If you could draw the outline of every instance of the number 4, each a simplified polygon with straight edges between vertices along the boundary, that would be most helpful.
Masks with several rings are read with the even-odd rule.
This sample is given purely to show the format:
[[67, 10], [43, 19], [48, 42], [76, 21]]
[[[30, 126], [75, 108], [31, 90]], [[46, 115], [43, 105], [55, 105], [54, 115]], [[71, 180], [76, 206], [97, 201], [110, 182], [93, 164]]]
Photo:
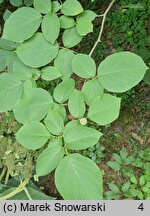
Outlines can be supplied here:
[[141, 203], [138, 208], [139, 210], [143, 211], [144, 209], [143, 203]]

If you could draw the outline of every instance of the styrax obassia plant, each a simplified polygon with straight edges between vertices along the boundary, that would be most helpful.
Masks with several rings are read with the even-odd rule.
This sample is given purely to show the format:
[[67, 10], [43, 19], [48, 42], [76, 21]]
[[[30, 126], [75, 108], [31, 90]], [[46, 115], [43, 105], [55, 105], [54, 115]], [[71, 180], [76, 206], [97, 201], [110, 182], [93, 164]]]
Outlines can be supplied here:
[[[93, 11], [84, 10], [78, 0], [67, 0], [61, 5], [58, 1], [42, 0], [34, 0], [34, 7], [21, 7], [11, 14], [5, 23], [2, 37], [0, 41], [0, 70], [3, 72], [6, 67], [8, 72], [0, 74], [0, 112], [7, 112], [12, 110], [16, 120], [23, 125], [16, 134], [17, 141], [24, 147], [28, 149], [35, 150], [39, 149], [45, 145], [45, 149], [39, 156], [36, 162], [36, 177], [44, 176], [55, 170], [55, 182], [58, 190], [64, 199], [77, 200], [81, 200], [85, 199], [98, 200], [103, 198], [102, 173], [95, 163], [91, 160], [79, 154], [79, 151], [92, 146], [99, 142], [102, 133], [87, 124], [92, 121], [100, 126], [104, 126], [114, 121], [118, 118], [121, 104], [121, 99], [109, 93], [117, 93], [126, 91], [132, 88], [142, 80], [148, 68], [140, 57], [133, 53], [129, 52], [122, 52], [111, 55], [101, 62], [97, 69], [95, 63], [91, 56], [93, 52], [100, 40], [106, 16], [110, 8], [115, 1], [113, 0], [103, 15], [102, 25], [99, 37], [89, 55], [81, 53], [77, 54], [71, 49], [75, 46], [80, 43], [83, 37], [94, 30], [92, 22], [97, 16]], [[44, 80], [49, 81], [57, 80], [58, 85], [56, 86], [52, 95], [44, 89], [36, 87], [36, 81], [39, 77]], [[83, 80], [83, 87], [78, 91], [76, 83], [72, 75], [73, 73]], [[68, 114], [72, 116], [74, 120], [69, 121]]]

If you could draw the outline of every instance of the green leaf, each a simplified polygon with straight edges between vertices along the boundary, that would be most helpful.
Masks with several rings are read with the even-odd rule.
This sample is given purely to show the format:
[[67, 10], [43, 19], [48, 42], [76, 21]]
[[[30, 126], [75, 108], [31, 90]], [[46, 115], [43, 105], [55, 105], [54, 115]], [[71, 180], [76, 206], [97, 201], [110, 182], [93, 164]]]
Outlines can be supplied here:
[[28, 149], [35, 150], [40, 148], [47, 142], [50, 137], [50, 134], [46, 128], [42, 123], [35, 121], [27, 123], [20, 128], [19, 130], [16, 134], [16, 138], [19, 143], [24, 147]]
[[12, 13], [10, 10], [6, 9], [3, 15], [3, 18], [5, 22], [8, 18], [9, 18]]
[[62, 75], [56, 67], [51, 66], [47, 66], [43, 68], [42, 68], [41, 72], [42, 74], [41, 75], [42, 79], [46, 80], [47, 81], [51, 81], [57, 79], [62, 76]]
[[136, 185], [137, 185], [137, 180], [134, 174], [130, 177], [130, 182]]
[[94, 12], [89, 10], [86, 10], [78, 16], [77, 17], [76, 23], [78, 24], [76, 24], [77, 32], [80, 34], [78, 35], [84, 36], [91, 32], [93, 32], [93, 26], [92, 22], [95, 18], [97, 16]]
[[10, 0], [10, 2], [13, 6], [18, 7], [22, 6], [23, 2], [22, 0]]
[[97, 14], [92, 11], [88, 10], [84, 10], [82, 14], [81, 12], [81, 14], [77, 16], [77, 23], [80, 22], [88, 21], [91, 22], [96, 18]]
[[37, 69], [35, 69], [31, 68], [22, 63], [18, 57], [16, 56], [14, 59], [14, 61], [12, 69], [14, 75], [18, 77], [17, 78], [21, 80], [22, 81], [31, 80], [33, 71]]
[[98, 96], [102, 96], [104, 92], [104, 90], [98, 79], [93, 79], [95, 80], [89, 80], [85, 82], [82, 88], [82, 90], [84, 97], [85, 102], [89, 105], [91, 105], [91, 104], [96, 97]]
[[47, 148], [41, 153], [37, 159], [36, 166], [36, 175], [39, 176], [44, 176], [50, 173], [51, 172], [58, 166], [64, 155], [64, 150], [62, 146], [61, 140], [55, 140], [49, 144], [48, 148]]
[[113, 169], [115, 171], [119, 171], [121, 169], [120, 164], [114, 161], [110, 161], [106, 163], [108, 164], [107, 165]]
[[25, 6], [29, 7], [30, 6], [33, 4], [33, 0], [24, 0], [24, 2]]
[[78, 154], [72, 154], [68, 156], [67, 156], [62, 160], [55, 173], [55, 182], [56, 186], [62, 197], [66, 200], [101, 200], [103, 195], [102, 176], [101, 172], [94, 162], [89, 159]]
[[65, 80], [69, 79], [73, 72], [72, 69], [72, 60], [74, 55], [72, 51], [65, 49], [61, 49], [58, 54], [54, 61], [54, 66], [59, 70], [62, 75], [62, 77], [60, 77], [64, 80]]
[[82, 78], [93, 78], [96, 74], [96, 65], [93, 59], [89, 56], [85, 54], [78, 54], [76, 55], [75, 55], [72, 62], [72, 66], [73, 72], [77, 75]]
[[37, 9], [40, 13], [45, 14], [52, 12], [51, 11], [51, 6], [52, 8], [51, 4], [51, 1], [49, 0], [43, 0], [45, 1], [41, 0], [34, 0], [34, 5], [35, 9]]
[[88, 114], [88, 118], [96, 123], [100, 125], [105, 125], [109, 124], [117, 119], [119, 115], [120, 107], [121, 103], [121, 99], [111, 95], [107, 94], [103, 94], [103, 95], [98, 97], [94, 100], [90, 106]]
[[145, 75], [143, 79], [145, 83], [149, 84], [150, 86], [150, 70], [148, 70]]
[[3, 0], [0, 0], [0, 4], [3, 3]]
[[118, 154], [114, 153], [113, 152], [113, 156], [116, 162], [120, 164], [122, 164], [122, 160], [120, 156]]
[[14, 109], [14, 114], [17, 121], [24, 124], [25, 123], [31, 121], [40, 121], [45, 117], [48, 112], [48, 111], [51, 106], [52, 102], [52, 98], [50, 94], [45, 90], [40, 88], [33, 88], [35, 89], [30, 89], [24, 93], [23, 97], [21, 98], [15, 106]]
[[73, 79], [69, 79], [66, 81], [61, 82], [59, 85], [58, 84], [54, 90], [54, 95], [53, 95], [55, 100], [60, 103], [62, 103], [68, 100], [69, 97], [73, 91], [75, 87], [75, 81]]
[[86, 20], [87, 21], [78, 22], [76, 26], [78, 34], [81, 36], [86, 36], [88, 33], [93, 32], [93, 25], [90, 21]]
[[80, 150], [85, 149], [94, 145], [97, 143], [102, 135], [100, 132], [92, 128], [80, 125], [79, 124], [75, 125], [74, 120], [73, 122], [69, 122], [65, 128], [63, 136], [64, 138], [65, 143], [68, 149], [75, 150]]
[[101, 63], [98, 69], [99, 77], [99, 79], [104, 88], [109, 91], [114, 92], [124, 92], [130, 89], [139, 83], [143, 78], [148, 68], [143, 61], [142, 58], [137, 55], [130, 52], [119, 52], [121, 53], [116, 53], [108, 57], [103, 61]]
[[0, 68], [3, 66], [5, 70], [5, 67], [7, 67], [7, 71], [8, 73], [12, 73], [13, 72], [12, 70], [15, 56], [16, 56], [15, 52], [13, 51], [2, 50], [2, 53], [0, 50], [0, 59], [1, 63], [0, 64]]
[[2, 71], [6, 68], [7, 64], [6, 62], [6, 58], [7, 54], [6, 56], [7, 51], [5, 52], [4, 50], [0, 49], [0, 71]]
[[64, 31], [62, 39], [63, 41], [64, 46], [68, 48], [71, 48], [75, 46], [81, 42], [82, 38], [82, 36], [80, 36], [77, 32], [76, 27], [72, 27], [72, 28], [67, 29]]
[[11, 51], [16, 49], [17, 48], [19, 44], [8, 40], [6, 40], [2, 38], [0, 38], [0, 48], [2, 49]]
[[0, 75], [0, 112], [6, 112], [12, 109], [20, 98], [21, 98], [23, 90], [23, 86], [22, 84], [14, 75], [6, 73], [2, 73], [4, 74]]
[[127, 159], [128, 154], [126, 149], [122, 149], [120, 152], [120, 155], [123, 161], [125, 162]]
[[61, 11], [64, 15], [69, 16], [75, 16], [83, 12], [83, 9], [79, 1], [75, 0], [66, 0], [62, 5]]
[[73, 18], [72, 17], [68, 17], [68, 16], [63, 15], [59, 18], [60, 22], [60, 27], [65, 29], [73, 27], [75, 24], [75, 22]]
[[18, 48], [16, 52], [21, 61], [25, 64], [31, 67], [36, 68], [47, 65], [49, 63], [57, 56], [59, 48], [57, 43], [53, 45], [51, 44], [44, 38], [42, 33], [36, 33], [31, 39], [21, 44]]
[[134, 160], [134, 157], [133, 156], [129, 156], [129, 158], [128, 156], [125, 162], [124, 160], [124, 164], [129, 165], [130, 163], [131, 165]]
[[119, 193], [120, 191], [118, 187], [117, 186], [117, 185], [110, 183], [109, 182], [109, 187], [111, 190], [112, 191], [115, 193]]
[[57, 39], [59, 35], [60, 29], [60, 22], [58, 16], [56, 14], [50, 13], [52, 14], [48, 14], [44, 16], [42, 23], [42, 31], [45, 38], [47, 40], [51, 43], [54, 44]]
[[68, 107], [69, 111], [73, 117], [78, 118], [82, 118], [84, 116], [86, 109], [84, 101], [84, 98], [82, 92], [77, 90], [73, 90], [75, 91], [70, 95], [68, 102]]
[[61, 9], [62, 5], [57, 1], [53, 1], [52, 4], [52, 13], [56, 13]]
[[62, 116], [57, 112], [54, 110], [49, 110], [48, 114], [44, 120], [44, 122], [47, 128], [52, 134], [57, 135], [61, 135], [64, 129], [64, 120]]
[[62, 106], [59, 104], [54, 103], [52, 109], [53, 111], [54, 109], [54, 111], [59, 113], [63, 119], [64, 121], [66, 117], [66, 110], [64, 106]]
[[130, 187], [130, 182], [128, 181], [124, 183], [122, 187], [122, 190], [124, 193], [128, 191]]
[[20, 43], [32, 37], [33, 35], [38, 29], [41, 23], [42, 19], [41, 14], [36, 10], [32, 8], [28, 7], [24, 7], [20, 8], [11, 14], [9, 18], [6, 21], [4, 27], [3, 36], [1, 36], [5, 39], [10, 40], [14, 42], [20, 42]]
[[146, 181], [145, 180], [145, 176], [141, 176], [140, 179], [140, 185], [143, 186], [145, 185]]

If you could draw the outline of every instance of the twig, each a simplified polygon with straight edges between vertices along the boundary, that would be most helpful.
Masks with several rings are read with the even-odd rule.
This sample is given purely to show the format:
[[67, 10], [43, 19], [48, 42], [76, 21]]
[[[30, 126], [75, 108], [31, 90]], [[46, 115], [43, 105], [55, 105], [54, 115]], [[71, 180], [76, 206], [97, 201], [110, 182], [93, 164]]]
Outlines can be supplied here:
[[27, 196], [29, 200], [33, 200], [32, 199], [26, 187], [23, 188], [25, 189], [23, 189]]
[[115, 2], [117, 0], [112, 0], [112, 1], [109, 5], [105, 12], [103, 13], [105, 14], [99, 15], [99, 17], [103, 17], [102, 22], [100, 29], [98, 38], [93, 47], [89, 54], [89, 56], [93, 56], [92, 55], [97, 46], [101, 41], [101, 38], [103, 31], [106, 18], [107, 15], [109, 11]]

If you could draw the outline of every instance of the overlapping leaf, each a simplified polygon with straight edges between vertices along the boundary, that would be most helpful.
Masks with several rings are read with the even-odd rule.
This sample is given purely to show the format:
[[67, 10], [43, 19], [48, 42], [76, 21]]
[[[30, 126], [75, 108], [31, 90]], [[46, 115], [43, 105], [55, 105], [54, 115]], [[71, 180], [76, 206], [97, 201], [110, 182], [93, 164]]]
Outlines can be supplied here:
[[27, 123], [20, 128], [19, 130], [16, 134], [16, 138], [21, 145], [28, 149], [35, 150], [40, 148], [47, 142], [50, 137], [50, 134], [46, 128], [42, 123], [36, 121], [32, 121], [34, 122]]
[[10, 16], [6, 21], [4, 27], [3, 36], [1, 36], [5, 39], [10, 40], [16, 42], [22, 42], [28, 39], [33, 36], [34, 33], [36, 32], [40, 25], [42, 20], [42, 16], [41, 15], [38, 11], [33, 8], [27, 7], [23, 7], [21, 8], [20, 8], [10, 15]]
[[90, 106], [88, 114], [88, 118], [93, 121], [100, 125], [105, 125], [109, 124], [118, 118], [121, 104], [121, 99], [111, 95], [107, 94], [103, 94], [103, 95], [96, 98], [95, 99]]
[[30, 89], [24, 93], [23, 97], [21, 98], [15, 106], [14, 109], [14, 114], [17, 121], [24, 124], [25, 123], [31, 121], [41, 121], [46, 115], [53, 102], [52, 99], [51, 95], [45, 90], [40, 88], [32, 88]]
[[59, 48], [57, 43], [56, 43], [53, 45], [51, 44], [44, 38], [42, 33], [36, 33], [31, 39], [21, 44], [18, 48], [16, 52], [21, 61], [25, 64], [31, 67], [36, 68], [47, 65], [49, 63], [57, 56]]

